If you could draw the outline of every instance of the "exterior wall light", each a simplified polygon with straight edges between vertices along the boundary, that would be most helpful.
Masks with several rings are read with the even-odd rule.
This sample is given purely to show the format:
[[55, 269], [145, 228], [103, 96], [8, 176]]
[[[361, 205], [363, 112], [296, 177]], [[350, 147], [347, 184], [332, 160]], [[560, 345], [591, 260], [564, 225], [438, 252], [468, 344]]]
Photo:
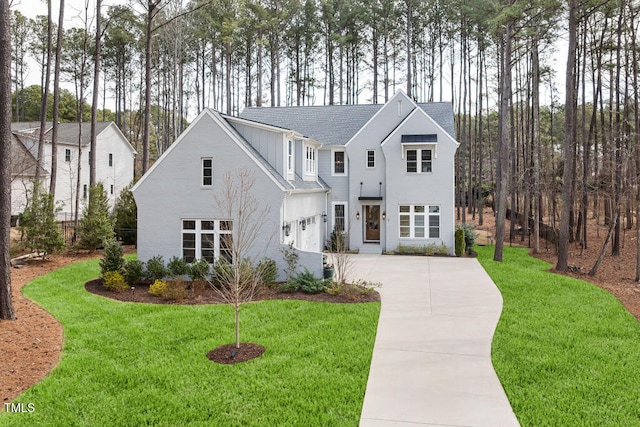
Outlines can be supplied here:
[[383, 212], [382, 215], [382, 219], [383, 221], [386, 220], [386, 212]]
[[288, 237], [290, 235], [290, 231], [291, 227], [289, 223], [285, 223], [283, 226], [284, 235]]
[[356, 215], [356, 220], [360, 220], [360, 212], [357, 212]]
[[304, 218], [300, 220], [301, 226], [301, 228], [303, 231], [306, 230], [306, 218], [305, 220]]

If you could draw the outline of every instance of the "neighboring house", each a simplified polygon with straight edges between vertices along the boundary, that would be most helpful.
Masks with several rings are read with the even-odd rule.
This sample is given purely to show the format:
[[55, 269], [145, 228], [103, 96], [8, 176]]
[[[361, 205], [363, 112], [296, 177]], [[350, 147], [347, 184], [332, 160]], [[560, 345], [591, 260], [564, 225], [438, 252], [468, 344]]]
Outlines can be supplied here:
[[365, 105], [247, 108], [239, 118], [222, 115], [210, 109], [205, 109], [132, 189], [138, 208], [138, 256], [142, 261], [159, 254], [166, 259], [180, 255], [189, 262], [200, 257], [212, 262], [225, 253], [219, 237], [233, 227], [216, 206], [213, 193], [218, 191], [224, 175], [242, 169], [252, 170], [257, 181], [253, 192], [258, 201], [271, 207], [269, 215], [263, 219], [266, 233], [273, 233], [272, 244], [265, 255], [276, 260], [282, 272], [284, 265], [281, 249], [291, 242], [301, 255], [299, 264], [318, 275], [322, 273], [322, 252], [334, 229], [348, 235], [350, 248], [371, 254], [396, 249], [399, 243], [408, 245], [443, 244], [453, 253], [454, 245], [454, 156], [458, 145], [454, 137], [452, 105], [447, 103], [416, 104], [402, 92], [398, 92], [385, 105]]
[[[104, 185], [112, 208], [121, 191], [133, 181], [134, 165], [136, 152], [114, 122], [98, 122], [96, 132], [96, 180]], [[57, 147], [57, 169], [55, 203], [61, 208], [56, 217], [60, 220], [74, 220], [78, 169], [78, 160], [80, 127], [78, 123], [60, 123], [58, 128]], [[26, 204], [27, 193], [31, 188], [31, 183], [35, 176], [40, 123], [27, 123], [19, 122], [12, 125], [12, 215], [17, 215], [23, 211]], [[88, 199], [89, 185], [89, 158], [93, 155], [90, 151], [90, 123], [82, 123], [80, 165], [81, 184], [80, 205], [80, 216]], [[48, 191], [52, 157], [52, 147], [51, 143], [52, 123], [47, 123], [41, 174], [44, 188]]]

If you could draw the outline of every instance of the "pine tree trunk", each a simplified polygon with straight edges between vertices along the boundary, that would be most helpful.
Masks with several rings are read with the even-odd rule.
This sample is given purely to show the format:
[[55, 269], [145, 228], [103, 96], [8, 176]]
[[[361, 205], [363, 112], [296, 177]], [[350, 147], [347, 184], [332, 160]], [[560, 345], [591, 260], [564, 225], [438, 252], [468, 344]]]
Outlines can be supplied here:
[[574, 171], [573, 169], [575, 153], [575, 105], [576, 55], [577, 21], [577, 0], [569, 0], [569, 39], [566, 78], [565, 124], [563, 184], [562, 189], [562, 212], [559, 233], [557, 271], [566, 271], [568, 267], [568, 255], [570, 236], [570, 217], [572, 209], [572, 196]]
[[11, 46], [9, 1], [3, 0], [0, 3], [0, 255], [0, 319], [15, 320], [11, 291], [10, 240], [11, 196], [11, 78]]

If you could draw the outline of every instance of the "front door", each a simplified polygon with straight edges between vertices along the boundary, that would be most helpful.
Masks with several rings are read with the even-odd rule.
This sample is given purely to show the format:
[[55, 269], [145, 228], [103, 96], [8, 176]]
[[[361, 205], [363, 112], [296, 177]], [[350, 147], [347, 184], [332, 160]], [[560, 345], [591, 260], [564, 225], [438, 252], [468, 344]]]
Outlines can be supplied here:
[[380, 242], [380, 205], [365, 205], [365, 234], [365, 242]]

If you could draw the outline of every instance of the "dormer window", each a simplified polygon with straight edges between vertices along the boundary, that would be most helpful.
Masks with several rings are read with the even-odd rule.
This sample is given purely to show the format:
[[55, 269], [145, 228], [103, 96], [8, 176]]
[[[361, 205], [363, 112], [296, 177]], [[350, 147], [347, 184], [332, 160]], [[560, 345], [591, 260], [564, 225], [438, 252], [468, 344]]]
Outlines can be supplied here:
[[313, 147], [308, 145], [306, 146], [305, 165], [305, 175], [315, 175], [316, 169], [316, 149]]
[[287, 149], [287, 172], [289, 173], [293, 173], [294, 171], [294, 152], [295, 148], [294, 141], [290, 139], [288, 140]]

